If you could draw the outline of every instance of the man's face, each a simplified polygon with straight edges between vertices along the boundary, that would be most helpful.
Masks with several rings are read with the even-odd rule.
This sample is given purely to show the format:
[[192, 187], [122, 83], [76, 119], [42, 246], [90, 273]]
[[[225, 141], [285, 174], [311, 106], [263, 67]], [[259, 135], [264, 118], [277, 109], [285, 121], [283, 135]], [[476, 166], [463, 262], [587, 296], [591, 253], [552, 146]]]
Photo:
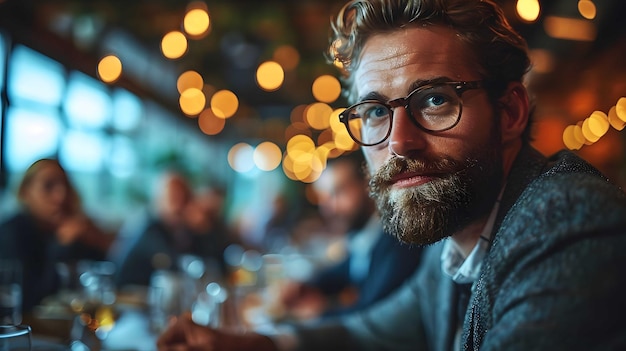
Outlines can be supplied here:
[[[502, 155], [499, 123], [489, 102], [487, 94], [482, 88], [464, 92], [462, 96], [463, 106], [460, 122], [453, 128], [444, 132], [428, 133], [415, 126], [403, 107], [394, 108], [391, 134], [385, 143], [363, 148], [372, 177], [370, 185], [386, 229], [403, 241], [419, 244], [429, 244], [456, 233], [468, 225], [486, 217], [492, 207], [502, 184]], [[450, 29], [436, 26], [407, 28], [390, 33], [377, 35], [368, 40], [363, 50], [360, 63], [354, 74], [354, 86], [361, 101], [365, 96], [378, 95], [383, 101], [407, 96], [420, 81], [445, 78], [452, 81], [472, 81], [481, 79], [472, 54]]]

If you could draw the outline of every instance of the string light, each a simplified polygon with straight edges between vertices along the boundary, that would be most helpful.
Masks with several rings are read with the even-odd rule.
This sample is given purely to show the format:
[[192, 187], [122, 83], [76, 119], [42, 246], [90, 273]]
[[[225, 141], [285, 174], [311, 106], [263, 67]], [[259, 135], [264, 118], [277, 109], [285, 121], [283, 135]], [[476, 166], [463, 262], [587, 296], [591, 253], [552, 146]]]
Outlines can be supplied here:
[[566, 147], [571, 150], [578, 150], [584, 145], [591, 145], [595, 143], [607, 133], [610, 127], [619, 131], [623, 130], [626, 123], [626, 97], [621, 97], [614, 106], [610, 108], [608, 114], [601, 111], [594, 111], [589, 117], [575, 125], [571, 125], [566, 127], [563, 133], [563, 141]]

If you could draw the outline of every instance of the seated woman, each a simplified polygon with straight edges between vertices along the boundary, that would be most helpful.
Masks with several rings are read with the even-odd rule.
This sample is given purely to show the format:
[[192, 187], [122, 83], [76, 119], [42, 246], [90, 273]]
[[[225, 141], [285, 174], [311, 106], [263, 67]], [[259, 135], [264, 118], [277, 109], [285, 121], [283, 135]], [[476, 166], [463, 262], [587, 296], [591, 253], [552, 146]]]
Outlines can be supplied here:
[[84, 259], [93, 260], [103, 260], [114, 237], [100, 230], [82, 210], [79, 196], [70, 181], [66, 173], [58, 161], [51, 159], [42, 159], [33, 163], [27, 170], [18, 188], [17, 197], [21, 206], [19, 210], [0, 225], [0, 258], [17, 261], [21, 264], [23, 277], [22, 284], [22, 309], [26, 314], [45, 297], [57, 293], [61, 282], [57, 269], [57, 263], [67, 263], [72, 264]]

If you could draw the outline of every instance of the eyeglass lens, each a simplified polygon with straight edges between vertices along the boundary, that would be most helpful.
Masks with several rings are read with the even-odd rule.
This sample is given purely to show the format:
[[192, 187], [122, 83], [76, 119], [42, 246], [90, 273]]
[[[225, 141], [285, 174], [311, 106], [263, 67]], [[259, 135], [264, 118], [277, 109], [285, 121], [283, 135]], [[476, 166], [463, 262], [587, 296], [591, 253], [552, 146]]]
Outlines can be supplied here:
[[383, 141], [390, 135], [392, 108], [400, 106], [407, 107], [409, 114], [416, 123], [426, 130], [433, 131], [445, 130], [455, 125], [460, 115], [461, 107], [461, 100], [454, 86], [446, 84], [419, 88], [411, 93], [407, 98], [394, 100], [386, 104], [375, 101], [365, 101], [355, 105], [343, 114], [348, 118], [348, 128], [353, 137], [365, 145], [373, 145]]

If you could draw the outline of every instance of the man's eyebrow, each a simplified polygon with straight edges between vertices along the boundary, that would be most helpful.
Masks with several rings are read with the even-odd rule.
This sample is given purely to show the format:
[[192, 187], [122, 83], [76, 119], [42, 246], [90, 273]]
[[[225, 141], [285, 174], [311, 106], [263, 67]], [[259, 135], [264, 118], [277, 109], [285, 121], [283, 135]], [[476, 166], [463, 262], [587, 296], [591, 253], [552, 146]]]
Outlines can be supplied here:
[[[416, 80], [411, 83], [407, 92], [406, 93], [407, 95], [413, 91], [421, 87], [426, 85], [435, 84], [454, 81], [453, 79], [443, 76], [427, 79], [420, 79]], [[373, 100], [387, 103], [386, 102], [391, 99], [387, 96], [375, 91], [373, 91], [359, 97], [357, 101]]]
[[384, 95], [374, 91], [366, 94], [358, 98], [357, 101], [375, 100], [378, 101], [383, 102], [387, 102], [389, 99]]
[[417, 89], [426, 85], [436, 84], [454, 81], [454, 80], [448, 77], [444, 76], [438, 76], [440, 77], [436, 77], [429, 79], [420, 79], [413, 82], [411, 84], [409, 87], [409, 91], [406, 93], [408, 94], [413, 91]]

